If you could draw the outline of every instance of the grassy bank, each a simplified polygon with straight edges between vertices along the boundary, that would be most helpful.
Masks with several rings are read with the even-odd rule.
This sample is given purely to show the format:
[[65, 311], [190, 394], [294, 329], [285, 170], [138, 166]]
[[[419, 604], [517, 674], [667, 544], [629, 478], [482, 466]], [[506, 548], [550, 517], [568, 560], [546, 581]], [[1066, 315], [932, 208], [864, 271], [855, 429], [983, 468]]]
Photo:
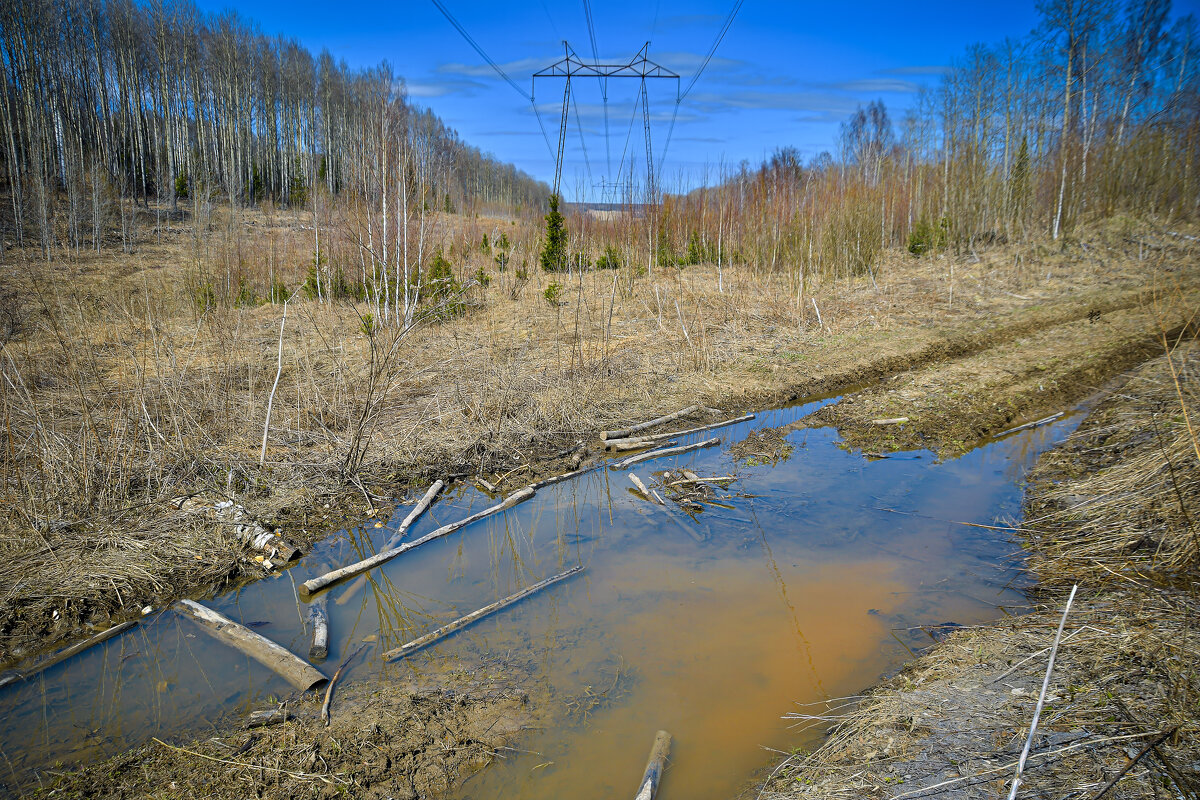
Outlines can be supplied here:
[[[1019, 532], [1029, 551], [1028, 565], [1038, 583], [1038, 611], [991, 626], [956, 632], [867, 696], [833, 704], [834, 728], [816, 752], [795, 754], [779, 764], [759, 796], [774, 798], [886, 797], [889, 798], [1006, 796], [1025, 743], [1066, 599], [1073, 584], [1080, 588], [1066, 621], [1039, 722], [1024, 771], [1021, 797], [1196, 797], [1200, 787], [1200, 637], [1195, 579], [1200, 562], [1197, 520], [1200, 513], [1200, 349], [1193, 339], [1168, 341], [1171, 350], [1132, 371], [1066, 442], [1043, 457], [1030, 477], [1026, 520]], [[829, 727], [830, 709], [823, 705], [797, 710], [798, 725]]]

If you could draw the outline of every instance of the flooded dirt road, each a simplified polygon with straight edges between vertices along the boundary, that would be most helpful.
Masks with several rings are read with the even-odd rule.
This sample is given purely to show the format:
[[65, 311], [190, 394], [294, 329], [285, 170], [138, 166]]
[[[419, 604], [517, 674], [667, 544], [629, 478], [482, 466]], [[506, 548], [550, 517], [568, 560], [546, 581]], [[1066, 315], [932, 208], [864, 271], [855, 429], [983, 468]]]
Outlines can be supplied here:
[[[1019, 519], [1022, 476], [1038, 455], [1075, 427], [1076, 415], [988, 443], [942, 463], [925, 451], [874, 459], [839, 448], [836, 430], [821, 428], [792, 430], [771, 457], [729, 451], [752, 432], [788, 426], [828, 400], [758, 414], [753, 421], [717, 430], [723, 446], [637, 464], [629, 470], [604, 469], [540, 490], [531, 501], [390, 561], [363, 583], [348, 582], [329, 590], [331, 633], [326, 675], [362, 643], [369, 647], [343, 679], [385, 693], [415, 683], [430, 686], [451, 672], [493, 679], [497, 655], [521, 654], [522, 680], [545, 705], [538, 723], [456, 791], [461, 797], [604, 797], [633, 793], [656, 729], [669, 729], [676, 739], [660, 797], [729, 797], [781, 752], [804, 744], [780, 717], [796, 706], [857, 693], [931, 643], [939, 625], [969, 625], [1023, 610], [1019, 549], [1007, 531], [986, 527], [1013, 524]], [[257, 663], [213, 641], [185, 618], [158, 611], [130, 631], [21, 685], [1, 689], [0, 778], [8, 792], [49, 780], [57, 764], [74, 764], [109, 755], [156, 737], [182, 741], [216, 735], [234, 718], [291, 694], [288, 684]], [[294, 587], [310, 576], [371, 554], [405, 515], [402, 508], [381, 528], [372, 519], [327, 541], [288, 571], [204, 602], [302, 656], [309, 651], [304, 609]], [[384, 664], [380, 654], [482, 605], [577, 564], [587, 567], [583, 576], [554, 587], [398, 663]], [[685, 467], [703, 477], [732, 476], [695, 512], [650, 503], [634, 491], [629, 471], [653, 486], [673, 482], [661, 472]], [[409, 540], [494, 502], [474, 487], [460, 487], [440, 500], [409, 534]], [[712, 433], [678, 438], [684, 445]]]

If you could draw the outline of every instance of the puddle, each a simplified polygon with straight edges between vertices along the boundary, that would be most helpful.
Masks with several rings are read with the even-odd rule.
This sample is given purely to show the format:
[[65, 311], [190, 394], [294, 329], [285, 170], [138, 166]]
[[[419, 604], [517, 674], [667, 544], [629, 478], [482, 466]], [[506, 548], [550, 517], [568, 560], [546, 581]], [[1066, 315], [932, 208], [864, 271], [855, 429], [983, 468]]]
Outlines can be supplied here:
[[[371, 647], [342, 680], [391, 683], [454, 669], [478, 670], [480, 653], [531, 653], [535, 679], [566, 709], [554, 724], [526, 734], [492, 766], [473, 775], [457, 793], [463, 798], [598, 798], [635, 792], [655, 731], [664, 727], [676, 737], [660, 798], [731, 797], [782, 751], [814, 742], [797, 736], [780, 717], [801, 703], [856, 694], [933, 642], [922, 626], [979, 623], [1022, 610], [1018, 548], [1005, 532], [961, 524], [1001, 525], [1019, 518], [1022, 476], [1038, 455], [1074, 429], [1078, 416], [1004, 437], [942, 464], [927, 452], [871, 461], [841, 450], [831, 428], [789, 432], [790, 455], [775, 464], [734, 461], [727, 448], [757, 428], [785, 426], [820, 406], [811, 404], [762, 413], [753, 421], [717, 431], [724, 446], [638, 464], [631, 469], [644, 481], [665, 468], [686, 467], [703, 476], [738, 475], [728, 491], [694, 517], [653, 505], [633, 493], [627, 471], [602, 470], [541, 490], [533, 500], [395, 559], [356, 587], [352, 581], [330, 590], [331, 638], [326, 673], [365, 640]], [[224, 720], [291, 693], [287, 683], [257, 663], [209, 638], [191, 622], [168, 611], [24, 684], [0, 688], [0, 790], [37, 784], [47, 770], [105, 756], [156, 737], [205, 736]], [[291, 570], [206, 602], [302, 656], [308, 651], [303, 609], [293, 587], [310, 576], [370, 554], [391, 532], [370, 522], [328, 539]], [[465, 613], [577, 564], [587, 571], [396, 664], [383, 664], [381, 654]], [[466, 486], [443, 497], [412, 529], [410, 540], [494, 502]], [[679, 445], [715, 434], [679, 438]]]

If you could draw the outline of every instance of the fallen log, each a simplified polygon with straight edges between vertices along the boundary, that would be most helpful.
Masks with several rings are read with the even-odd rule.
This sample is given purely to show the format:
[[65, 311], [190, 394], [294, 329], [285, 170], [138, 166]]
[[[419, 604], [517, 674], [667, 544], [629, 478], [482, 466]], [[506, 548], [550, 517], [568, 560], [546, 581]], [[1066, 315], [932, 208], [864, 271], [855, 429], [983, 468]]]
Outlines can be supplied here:
[[433, 540], [443, 537], [485, 517], [507, 510], [534, 496], [537, 491], [532, 487], [526, 487], [509, 495], [501, 502], [462, 520], [443, 526], [416, 540], [378, 553], [371, 557], [304, 582], [299, 588], [300, 594], [308, 596], [344, 579], [370, 570], [406, 552]]
[[661, 729], [656, 735], [650, 754], [635, 800], [652, 800], [657, 792], [670, 751], [672, 740], [671, 734]]
[[630, 439], [613, 439], [605, 441], [605, 449], [619, 450], [624, 449], [635, 449], [632, 445], [624, 447], [623, 443], [627, 442], [640, 441], [650, 443], [657, 441], [698, 433], [755, 419], [755, 414], [747, 414], [742, 416], [711, 424], [683, 430], [647, 435]]
[[247, 729], [270, 726], [283, 723], [293, 719], [293, 715], [286, 710], [277, 708], [251, 712], [246, 718], [245, 725]]
[[327, 611], [327, 595], [320, 595], [308, 608], [308, 617], [313, 626], [312, 643], [309, 650], [309, 658], [313, 661], [323, 661], [328, 655], [329, 619]]
[[31, 666], [27, 671], [11, 671], [0, 678], [0, 687], [21, 680], [26, 680], [70, 658], [127, 630], [136, 624], [137, 620], [130, 620], [118, 624], [61, 650], [42, 661]]
[[994, 438], [998, 438], [1023, 430], [1040, 426], [1055, 421], [1064, 416], [1065, 412], [1058, 412], [1049, 416], [1017, 426], [996, 434]]
[[[653, 446], [661, 440], [648, 438], [625, 438], [608, 440], [604, 442], [604, 449], [618, 452], [644, 448]], [[671, 441], [666, 444], [675, 444]]]
[[637, 432], [661, 425], [703, 409], [698, 405], [693, 405], [664, 416], [619, 430], [611, 431], [602, 431], [600, 435], [601, 440], [617, 439], [630, 437]]
[[[445, 485], [444, 481], [440, 479], [432, 484], [421, 499], [408, 514], [380, 549], [380, 551], [390, 550], [398, 546], [401, 540], [411, 526], [429, 507]], [[359, 591], [366, 582], [366, 577], [362, 576], [347, 588], [337, 600], [337, 605], [344, 605]]]
[[564, 572], [541, 581], [507, 597], [479, 609], [403, 645], [383, 654], [384, 661], [394, 661], [407, 656], [489, 615], [512, 605], [544, 588], [579, 574], [584, 570], [584, 566], [576, 566]]
[[687, 445], [659, 449], [632, 456], [611, 466], [615, 469], [622, 469], [645, 460], [677, 454], [716, 445], [720, 442], [720, 438], [714, 438]]
[[895, 417], [897, 418], [875, 419], [871, 420], [871, 424], [879, 426], [908, 423], [909, 419], [908, 417]]
[[174, 607], [198, 623], [206, 633], [244, 653], [283, 677], [299, 690], [306, 691], [325, 684], [328, 678], [313, 666], [281, 646], [242, 626], [221, 614], [198, 603], [185, 599], [177, 602]]

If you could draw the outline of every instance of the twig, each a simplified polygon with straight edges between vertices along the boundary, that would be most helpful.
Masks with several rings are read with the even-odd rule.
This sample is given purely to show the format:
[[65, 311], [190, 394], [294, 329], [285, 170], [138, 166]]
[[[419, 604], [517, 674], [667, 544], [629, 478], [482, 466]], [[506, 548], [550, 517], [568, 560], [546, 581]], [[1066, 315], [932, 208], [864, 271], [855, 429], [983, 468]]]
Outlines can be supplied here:
[[1121, 778], [1149, 752], [1175, 733], [1179, 729], [1177, 726], [1165, 732], [1156, 739], [1147, 744], [1094, 796], [1091, 800], [1099, 800], [1111, 789], [1119, 782]]
[[298, 772], [261, 765], [218, 758], [180, 747], [170, 745], [155, 737], [151, 737], [153, 741], [167, 749], [219, 763], [235, 767], [255, 769], [278, 773], [302, 780], [318, 780], [331, 785], [334, 781], [325, 776], [310, 773]]
[[[1085, 747], [1124, 741], [1158, 735], [1158, 732], [1143, 732], [1099, 739], [1092, 739], [1082, 740], [1056, 749], [1034, 754], [1030, 758], [1043, 758], [1058, 755]], [[1017, 765], [1019, 761], [1013, 761], [994, 768], [952, 779], [928, 786], [919, 788], [895, 796], [890, 800], [905, 800], [936, 789], [941, 789], [976, 778], [1005, 771]]]
[[330, 680], [326, 690], [325, 696], [321, 711], [321, 718], [327, 728], [330, 724], [330, 712], [331, 702], [335, 685], [343, 672], [353, 659], [357, 657], [368, 645], [364, 644], [358, 647], [355, 651], [341, 663]]
[[994, 438], [998, 438], [1023, 430], [1040, 426], [1058, 420], [1066, 414], [1061, 411], [1049, 416], [1017, 426], [1004, 431], [995, 435]]
[[1028, 736], [1022, 751], [1007, 800], [1014, 800], [1022, 780], [1022, 776], [1032, 744], [1049, 685], [1058, 648], [1062, 636], [1065, 623], [1078, 588], [1076, 583], [1072, 588], [1059, 624], [1054, 642], [1049, 656], [1047, 668], [1040, 694], [1032, 719]]

